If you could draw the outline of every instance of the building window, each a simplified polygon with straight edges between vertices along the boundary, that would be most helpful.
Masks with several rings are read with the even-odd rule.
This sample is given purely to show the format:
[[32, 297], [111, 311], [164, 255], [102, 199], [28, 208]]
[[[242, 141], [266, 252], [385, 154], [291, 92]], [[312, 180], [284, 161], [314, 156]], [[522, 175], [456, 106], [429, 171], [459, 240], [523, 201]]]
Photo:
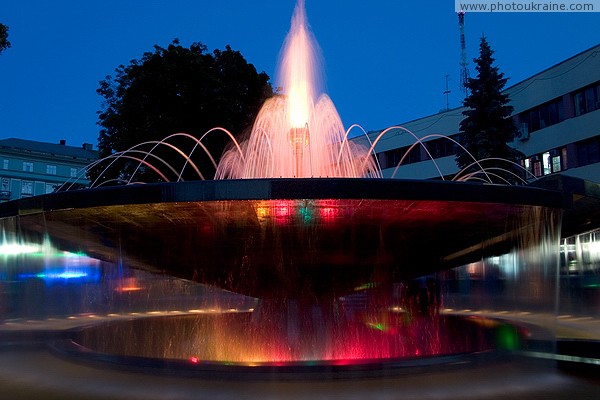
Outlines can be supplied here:
[[9, 161], [8, 159], [4, 159], [3, 162], [3, 168], [4, 170], [8, 170], [9, 168]]
[[1, 179], [0, 192], [0, 201], [5, 201], [10, 200], [11, 196], [10, 186], [10, 182], [8, 178], [3, 178]]
[[545, 128], [563, 121], [565, 118], [564, 105], [561, 97], [552, 101], [524, 112], [520, 113], [518, 119], [520, 123], [526, 124], [529, 132], [533, 132]]
[[23, 164], [23, 171], [26, 172], [33, 172], [33, 164], [32, 162], [28, 162], [24, 161]]
[[545, 152], [542, 156], [543, 172], [544, 175], [548, 175], [552, 172], [551, 167], [550, 159], [551, 157], [549, 152]]
[[577, 166], [583, 166], [600, 162], [600, 137], [596, 137], [594, 138], [577, 143], [576, 147], [577, 149]]
[[573, 96], [575, 111], [575, 117], [595, 110], [600, 109], [600, 83], [597, 83], [574, 93]]
[[384, 152], [386, 159], [385, 168], [394, 168], [398, 166], [402, 159], [402, 165], [416, 163], [422, 161], [421, 156], [421, 145], [414, 146], [409, 152], [410, 146], [400, 148], [391, 150]]
[[566, 146], [561, 149], [561, 154], [562, 168], [563, 170], [568, 169], [568, 161], [567, 154], [568, 154]]
[[57, 167], [54, 165], [47, 165], [46, 168], [46, 173], [49, 175], [56, 175]]
[[542, 175], [542, 164], [538, 157], [534, 160], [533, 161], [533, 173], [535, 177], [541, 177]]
[[431, 157], [435, 159], [445, 157], [451, 156], [455, 154], [455, 145], [450, 138], [454, 138], [453, 136], [448, 138], [441, 138], [425, 142], [425, 146], [431, 155]]
[[53, 193], [54, 191], [54, 184], [46, 183], [45, 188], [45, 192], [46, 194]]
[[31, 181], [22, 181], [22, 188], [21, 192], [22, 196], [32, 196], [33, 194], [33, 182]]
[[551, 163], [552, 171], [553, 173], [560, 172], [561, 170], [561, 160], [560, 156], [553, 156], [551, 160], [552, 160], [552, 165]]
[[70, 177], [76, 178], [77, 176], [78, 178], [78, 169], [76, 168], [70, 168]]
[[523, 164], [526, 170], [528, 171], [536, 177], [541, 177], [541, 176], [559, 172], [568, 168], [566, 158], [567, 151], [565, 147], [558, 149], [553, 149], [542, 154], [533, 156], [525, 159]]

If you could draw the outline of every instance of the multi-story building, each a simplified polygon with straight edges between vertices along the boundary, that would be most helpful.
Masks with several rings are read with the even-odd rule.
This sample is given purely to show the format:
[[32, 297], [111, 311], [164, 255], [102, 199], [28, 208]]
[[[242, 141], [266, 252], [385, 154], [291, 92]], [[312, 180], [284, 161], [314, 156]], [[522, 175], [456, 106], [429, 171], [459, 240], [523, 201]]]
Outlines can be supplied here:
[[58, 187], [68, 181], [84, 185], [89, 185], [84, 168], [98, 158], [98, 152], [92, 149], [92, 145], [85, 143], [80, 147], [68, 146], [63, 139], [57, 144], [11, 138], [0, 140], [0, 202], [53, 192]]
[[[600, 110], [600, 48], [599, 44], [506, 89], [514, 110], [512, 116], [519, 133], [510, 145], [525, 155], [522, 166], [528, 170], [529, 181], [535, 181], [544, 187], [565, 191], [565, 198], [572, 198], [573, 207], [564, 214], [561, 232], [560, 271], [560, 309], [570, 312], [582, 312], [587, 305], [582, 299], [587, 288], [598, 287], [600, 272]], [[415, 179], [449, 179], [459, 172], [455, 160], [456, 141], [465, 108], [461, 107], [403, 123], [380, 136], [383, 131], [369, 132], [369, 140], [376, 143], [374, 149], [384, 177]], [[457, 276], [468, 277], [474, 271], [485, 277], [486, 265], [500, 266], [500, 270], [510, 271], [511, 264], [500, 259], [486, 260], [457, 269]], [[353, 139], [367, 144], [366, 137]]]
[[[524, 165], [534, 177], [556, 174], [562, 174], [593, 181], [600, 182], [600, 48], [599, 44], [506, 89], [514, 110], [512, 117], [520, 132], [511, 145], [526, 155]], [[458, 172], [455, 160], [455, 144], [443, 135], [453, 139], [457, 139], [460, 123], [465, 109], [461, 107], [400, 124], [406, 130], [394, 129], [382, 136], [374, 148], [385, 177], [424, 179], [451, 176]], [[368, 133], [370, 140], [374, 142], [381, 131]], [[417, 142], [417, 138], [423, 141], [424, 145], [411, 146]], [[396, 168], [403, 157], [402, 165]], [[359, 142], [366, 138], [357, 138]]]

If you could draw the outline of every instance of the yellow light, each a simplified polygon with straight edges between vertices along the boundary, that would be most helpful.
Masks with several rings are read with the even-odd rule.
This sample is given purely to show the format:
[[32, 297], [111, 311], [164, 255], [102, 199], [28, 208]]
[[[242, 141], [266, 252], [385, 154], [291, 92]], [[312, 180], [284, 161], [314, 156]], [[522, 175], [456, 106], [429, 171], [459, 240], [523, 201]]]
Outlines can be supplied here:
[[309, 104], [308, 85], [304, 80], [300, 82], [294, 82], [288, 94], [288, 109], [290, 120], [291, 128], [302, 128], [308, 123], [309, 109]]

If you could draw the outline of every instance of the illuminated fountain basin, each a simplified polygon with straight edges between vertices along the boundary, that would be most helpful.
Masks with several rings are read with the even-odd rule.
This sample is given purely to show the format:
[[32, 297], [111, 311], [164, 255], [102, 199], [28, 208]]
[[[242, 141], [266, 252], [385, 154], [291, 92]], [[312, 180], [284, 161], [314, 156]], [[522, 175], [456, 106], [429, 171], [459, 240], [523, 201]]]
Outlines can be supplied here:
[[527, 274], [515, 281], [510, 293], [516, 299], [529, 292], [533, 278], [542, 303], [554, 296], [553, 280], [537, 281], [543, 274], [550, 273], [540, 249], [556, 241], [556, 227], [563, 201], [558, 193], [532, 188], [444, 182], [367, 179], [249, 179], [238, 180], [136, 185], [52, 194], [1, 205], [0, 220], [4, 231], [16, 233], [25, 242], [35, 243], [47, 236], [56, 247], [134, 268], [158, 271], [256, 298], [258, 306], [244, 312], [227, 312], [179, 318], [164, 318], [114, 323], [85, 330], [74, 337], [76, 343], [97, 353], [154, 359], [177, 359], [188, 364], [213, 365], [265, 365], [279, 368], [318, 365], [377, 365], [405, 360], [479, 352], [496, 348], [494, 323], [480, 324], [439, 314], [443, 300], [424, 277], [491, 255], [521, 251]]

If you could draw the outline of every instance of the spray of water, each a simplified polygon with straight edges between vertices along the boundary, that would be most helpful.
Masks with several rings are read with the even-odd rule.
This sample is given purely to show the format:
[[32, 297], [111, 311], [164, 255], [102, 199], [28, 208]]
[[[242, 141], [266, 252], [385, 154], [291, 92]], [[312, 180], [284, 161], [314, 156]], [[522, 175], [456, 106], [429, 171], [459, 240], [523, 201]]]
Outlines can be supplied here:
[[241, 144], [246, 158], [242, 160], [235, 148], [225, 154], [217, 169], [216, 179], [237, 178], [300, 177], [381, 177], [379, 169], [367, 148], [347, 141], [345, 129], [332, 101], [321, 89], [321, 58], [318, 46], [308, 26], [303, 0], [299, 0], [296, 6], [291, 24], [291, 28], [284, 43], [279, 66], [278, 85], [283, 88], [284, 94], [276, 96], [266, 102], [258, 115], [248, 140]]

